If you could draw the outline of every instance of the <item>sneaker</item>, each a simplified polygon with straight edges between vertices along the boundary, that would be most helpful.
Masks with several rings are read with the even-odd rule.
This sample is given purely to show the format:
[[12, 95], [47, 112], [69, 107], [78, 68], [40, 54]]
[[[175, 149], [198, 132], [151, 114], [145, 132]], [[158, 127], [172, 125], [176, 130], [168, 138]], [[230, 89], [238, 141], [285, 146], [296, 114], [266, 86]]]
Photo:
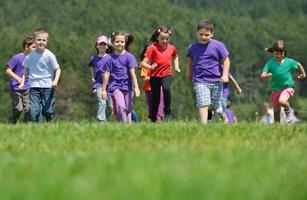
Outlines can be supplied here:
[[284, 110], [286, 111], [284, 111], [286, 116], [286, 121], [287, 123], [291, 123], [293, 120], [292, 111], [290, 107], [288, 111]]
[[222, 117], [223, 123], [226, 124], [228, 123], [228, 119], [226, 114], [227, 113], [223, 112]]

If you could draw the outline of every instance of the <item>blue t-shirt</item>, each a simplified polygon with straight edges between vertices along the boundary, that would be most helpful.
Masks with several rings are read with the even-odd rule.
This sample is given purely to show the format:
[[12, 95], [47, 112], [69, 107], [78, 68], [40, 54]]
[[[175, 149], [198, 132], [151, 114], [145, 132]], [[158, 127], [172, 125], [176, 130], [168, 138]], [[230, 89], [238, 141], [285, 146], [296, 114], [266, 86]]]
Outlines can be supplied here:
[[223, 60], [229, 56], [229, 52], [223, 43], [212, 38], [207, 44], [195, 43], [191, 44], [189, 47], [187, 56], [192, 59], [192, 76], [194, 82], [203, 83], [210, 83], [219, 82], [223, 72]]
[[29, 54], [28, 54], [23, 62], [23, 66], [29, 69], [29, 80], [30, 88], [51, 88], [52, 86], [52, 82], [54, 78], [54, 72], [58, 67], [59, 69], [59, 65], [55, 56], [50, 50], [46, 49], [43, 53], [38, 53], [35, 49]]

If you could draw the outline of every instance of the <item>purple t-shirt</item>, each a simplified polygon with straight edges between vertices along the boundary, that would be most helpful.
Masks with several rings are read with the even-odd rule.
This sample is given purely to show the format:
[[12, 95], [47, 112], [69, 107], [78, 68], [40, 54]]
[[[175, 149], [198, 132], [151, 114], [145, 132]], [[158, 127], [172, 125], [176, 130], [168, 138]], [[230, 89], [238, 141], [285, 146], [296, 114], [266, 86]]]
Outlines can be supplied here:
[[206, 44], [194, 43], [189, 46], [188, 52], [187, 56], [192, 59], [192, 76], [194, 82], [203, 83], [210, 83], [219, 82], [222, 75], [223, 69], [223, 63], [222, 63], [225, 58], [229, 56], [229, 52], [223, 43], [214, 39], [212, 39]]
[[104, 72], [110, 72], [110, 75], [108, 83], [107, 89], [109, 93], [113, 93], [114, 90], [119, 89], [128, 91], [132, 91], [133, 90], [132, 81], [130, 73], [130, 69], [136, 68], [138, 65], [136, 59], [134, 55], [127, 51], [122, 55], [117, 55], [114, 53], [110, 54], [110, 58], [104, 66], [103, 69]]
[[[20, 53], [15, 55], [8, 61], [7, 65], [7, 69], [8, 68], [12, 69], [13, 72], [20, 77], [22, 77], [24, 68], [22, 64], [25, 58], [24, 54], [22, 53]], [[20, 85], [18, 81], [12, 78], [10, 78], [10, 87], [11, 91], [16, 91], [21, 90], [17, 87]], [[25, 82], [24, 86], [22, 90], [27, 90], [29, 89], [28, 76], [27, 76], [25, 80]]]
[[230, 108], [226, 108], [224, 111], [227, 117], [228, 121], [228, 123], [235, 123], [235, 117], [233, 112]]
[[105, 55], [104, 57], [101, 57], [97, 55], [93, 55], [90, 59], [89, 63], [89, 67], [93, 67], [94, 71], [94, 77], [96, 81], [96, 82], [92, 84], [92, 88], [95, 89], [99, 88], [97, 87], [102, 87], [103, 80], [102, 76], [103, 72], [103, 66], [106, 64], [109, 57], [109, 55]]

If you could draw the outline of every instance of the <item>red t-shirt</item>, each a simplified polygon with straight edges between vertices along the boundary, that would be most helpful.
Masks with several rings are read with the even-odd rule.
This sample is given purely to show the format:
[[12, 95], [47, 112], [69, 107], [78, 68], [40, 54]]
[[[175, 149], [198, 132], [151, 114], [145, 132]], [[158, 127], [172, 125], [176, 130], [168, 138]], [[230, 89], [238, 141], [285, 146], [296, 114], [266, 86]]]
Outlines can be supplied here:
[[164, 49], [157, 43], [153, 43], [155, 44], [150, 45], [147, 49], [144, 56], [150, 60], [152, 64], [156, 63], [157, 65], [156, 69], [151, 71], [150, 76], [153, 77], [164, 77], [172, 74], [172, 71], [171, 60], [177, 57], [177, 52], [176, 48], [172, 45], [168, 44], [166, 48]]

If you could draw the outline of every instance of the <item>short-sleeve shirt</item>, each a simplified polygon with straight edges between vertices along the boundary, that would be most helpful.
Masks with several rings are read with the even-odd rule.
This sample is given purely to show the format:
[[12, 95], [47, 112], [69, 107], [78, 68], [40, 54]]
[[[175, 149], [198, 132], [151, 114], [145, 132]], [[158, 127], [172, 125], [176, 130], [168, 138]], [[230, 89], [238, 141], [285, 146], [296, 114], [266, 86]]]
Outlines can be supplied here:
[[[22, 64], [25, 58], [24, 54], [22, 53], [20, 53], [15, 55], [8, 61], [7, 66], [7, 68], [10, 68], [17, 76], [22, 77], [23, 73], [23, 69], [24, 69]], [[10, 78], [10, 87], [11, 91], [16, 91], [21, 90], [17, 87], [20, 85], [19, 83], [16, 79]], [[27, 90], [29, 89], [28, 76], [25, 79], [24, 88], [23, 86], [22, 90]]]
[[156, 69], [151, 71], [150, 77], [164, 77], [172, 74], [172, 66], [171, 62], [173, 57], [173, 59], [177, 57], [177, 52], [176, 48], [172, 45], [171, 44], [167, 44], [166, 48], [163, 49], [158, 43], [154, 43], [148, 47], [144, 55], [144, 56], [150, 60], [152, 64], [156, 63], [157, 65]]
[[125, 51], [125, 53], [121, 55], [117, 55], [114, 53], [110, 54], [110, 57], [107, 62], [105, 66], [104, 64], [103, 71], [108, 73], [109, 71], [110, 75], [107, 88], [108, 92], [112, 94], [114, 90], [118, 89], [126, 91], [132, 91], [133, 89], [132, 81], [130, 73], [130, 70], [137, 67], [138, 65], [136, 59], [134, 55], [127, 51]]
[[262, 71], [268, 73], [272, 73], [271, 82], [271, 87], [272, 91], [283, 90], [281, 89], [290, 88], [294, 88], [294, 81], [291, 74], [292, 70], [297, 70], [298, 68], [298, 62], [290, 58], [285, 57], [282, 63], [276, 62], [278, 61], [274, 58], [270, 59], [265, 65]]
[[210, 83], [219, 82], [223, 72], [223, 60], [229, 56], [229, 52], [223, 42], [213, 39], [211, 39], [207, 44], [195, 43], [191, 44], [189, 47], [187, 56], [192, 59], [192, 76], [194, 82], [203, 83]]
[[[150, 77], [150, 70], [143, 67], [141, 69], [141, 77]], [[143, 84], [142, 89], [145, 91], [151, 91], [150, 81], [149, 83], [149, 81], [145, 81]]]
[[92, 88], [95, 89], [102, 87], [103, 80], [102, 76], [103, 72], [103, 66], [106, 64], [109, 57], [109, 55], [104, 55], [106, 56], [101, 57], [97, 55], [93, 55], [90, 59], [89, 64], [88, 66], [93, 68], [94, 72], [94, 77], [96, 82], [92, 84]]
[[24, 67], [29, 69], [29, 82], [30, 88], [51, 88], [52, 86], [52, 82], [54, 78], [54, 72], [58, 67], [59, 69], [59, 65], [55, 56], [50, 50], [46, 49], [45, 49], [43, 53], [39, 53], [34, 50], [29, 54], [28, 54], [23, 62]]

